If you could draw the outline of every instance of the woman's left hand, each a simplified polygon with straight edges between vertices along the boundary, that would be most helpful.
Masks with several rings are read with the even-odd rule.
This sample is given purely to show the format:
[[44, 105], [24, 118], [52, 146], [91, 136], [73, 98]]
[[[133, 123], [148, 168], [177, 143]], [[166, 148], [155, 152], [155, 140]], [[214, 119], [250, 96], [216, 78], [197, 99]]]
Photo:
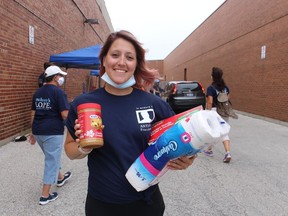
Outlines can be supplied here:
[[197, 158], [197, 154], [191, 157], [187, 157], [183, 156], [178, 158], [174, 160], [169, 161], [167, 165], [168, 168], [172, 170], [184, 170], [186, 169], [193, 164], [194, 160]]
[[34, 145], [36, 143], [36, 139], [33, 134], [30, 134], [28, 137], [28, 142], [32, 145]]

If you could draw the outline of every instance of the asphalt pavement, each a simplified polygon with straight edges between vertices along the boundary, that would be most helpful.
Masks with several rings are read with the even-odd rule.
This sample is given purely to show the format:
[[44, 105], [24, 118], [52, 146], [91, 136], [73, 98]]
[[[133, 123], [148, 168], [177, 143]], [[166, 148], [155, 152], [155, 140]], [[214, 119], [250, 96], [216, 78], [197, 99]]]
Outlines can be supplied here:
[[[232, 159], [230, 164], [223, 163], [224, 150], [222, 142], [214, 146], [214, 156], [210, 158], [200, 153], [191, 167], [183, 171], [173, 171], [166, 174], [161, 181], [160, 185], [166, 205], [165, 216], [270, 216], [288, 216], [288, 128], [286, 124], [279, 124], [239, 114], [239, 120], [230, 120], [231, 130], [230, 134]], [[43, 215], [50, 216], [83, 216], [87, 187], [87, 170], [86, 159], [70, 161], [63, 152], [63, 171], [72, 171], [73, 176], [61, 189], [53, 185], [52, 190], [59, 192], [59, 199], [44, 206], [38, 204], [42, 186], [43, 156], [38, 145], [31, 145], [25, 142], [12, 142], [0, 147], [0, 216], [39, 216]]]

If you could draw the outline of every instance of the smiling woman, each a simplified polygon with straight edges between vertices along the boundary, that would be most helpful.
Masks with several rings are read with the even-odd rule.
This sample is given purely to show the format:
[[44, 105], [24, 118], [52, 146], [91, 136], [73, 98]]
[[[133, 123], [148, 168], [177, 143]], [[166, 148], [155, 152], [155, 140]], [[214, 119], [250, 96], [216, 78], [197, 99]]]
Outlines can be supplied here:
[[146, 89], [153, 84], [155, 79], [159, 76], [158, 71], [151, 69], [147, 69], [145, 61], [145, 50], [141, 46], [134, 36], [130, 32], [122, 30], [118, 32], [110, 34], [107, 39], [107, 42], [103, 46], [99, 57], [101, 62], [100, 71], [100, 75], [103, 80], [110, 85], [105, 86], [109, 91], [113, 91], [114, 94], [120, 94], [125, 93], [129, 91], [129, 87], [133, 86], [135, 83], [135, 87], [141, 89]]
[[119, 89], [124, 89], [131, 86], [135, 84], [136, 82], [133, 75], [136, 68], [137, 61], [135, 49], [132, 44], [127, 41], [122, 39], [117, 39], [112, 45], [103, 61], [103, 65], [106, 71], [102, 77], [106, 83]]
[[[100, 71], [100, 76], [105, 82], [104, 87], [96, 90], [88, 94], [83, 94], [77, 97], [71, 104], [66, 124], [67, 128], [69, 132], [66, 138], [65, 149], [66, 153], [70, 159], [81, 159], [88, 155], [89, 176], [88, 183], [88, 192], [86, 200], [85, 211], [87, 216], [94, 215], [96, 211], [98, 216], [113, 216], [117, 215], [134, 216], [136, 215], [143, 216], [151, 215], [156, 216], [162, 216], [164, 212], [165, 206], [159, 187], [155, 185], [141, 192], [137, 192], [128, 181], [125, 176], [126, 172], [138, 156], [147, 148], [153, 124], [174, 115], [173, 111], [169, 105], [159, 97], [142, 90], [146, 89], [153, 84], [158, 75], [156, 70], [147, 68], [145, 58], [145, 51], [140, 44], [132, 34], [123, 30], [109, 35], [101, 50], [100, 57], [101, 64]], [[78, 122], [78, 118], [77, 107], [84, 103], [96, 103], [101, 106], [102, 122], [104, 126], [103, 133], [103, 137], [104, 143], [103, 147], [93, 149], [91, 148], [79, 148], [78, 137], [81, 132]], [[177, 161], [177, 164], [173, 163], [170, 167], [180, 170], [186, 168], [192, 164], [194, 158], [184, 158], [180, 157]]]

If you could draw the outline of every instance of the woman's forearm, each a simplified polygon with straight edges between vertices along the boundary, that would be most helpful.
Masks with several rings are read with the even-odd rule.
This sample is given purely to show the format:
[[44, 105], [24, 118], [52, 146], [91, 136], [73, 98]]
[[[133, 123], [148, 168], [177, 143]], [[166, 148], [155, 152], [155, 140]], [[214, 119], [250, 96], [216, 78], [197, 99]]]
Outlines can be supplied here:
[[81, 159], [85, 157], [91, 152], [90, 150], [86, 150], [81, 148], [80, 150], [79, 147], [79, 143], [74, 140], [68, 132], [66, 138], [66, 140], [64, 146], [65, 152], [69, 159], [73, 160], [76, 159]]

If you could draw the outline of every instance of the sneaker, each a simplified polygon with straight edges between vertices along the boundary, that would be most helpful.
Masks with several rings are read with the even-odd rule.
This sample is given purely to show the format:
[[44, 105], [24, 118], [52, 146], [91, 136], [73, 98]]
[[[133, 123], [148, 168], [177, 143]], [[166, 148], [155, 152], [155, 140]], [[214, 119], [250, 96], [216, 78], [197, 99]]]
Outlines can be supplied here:
[[48, 194], [50, 195], [46, 198], [44, 197], [40, 197], [39, 204], [41, 205], [45, 205], [52, 201], [56, 200], [58, 198], [58, 194], [59, 193], [55, 192], [51, 194]]
[[207, 156], [208, 156], [212, 157], [213, 155], [213, 151], [211, 150], [204, 150], [203, 153]]
[[57, 182], [57, 186], [59, 187], [63, 186], [66, 182], [66, 181], [70, 179], [72, 175], [72, 173], [68, 171], [68, 173], [67, 171], [64, 175], [64, 178], [62, 180], [58, 180]]
[[231, 154], [230, 153], [226, 153], [223, 160], [224, 163], [229, 163], [231, 159]]

